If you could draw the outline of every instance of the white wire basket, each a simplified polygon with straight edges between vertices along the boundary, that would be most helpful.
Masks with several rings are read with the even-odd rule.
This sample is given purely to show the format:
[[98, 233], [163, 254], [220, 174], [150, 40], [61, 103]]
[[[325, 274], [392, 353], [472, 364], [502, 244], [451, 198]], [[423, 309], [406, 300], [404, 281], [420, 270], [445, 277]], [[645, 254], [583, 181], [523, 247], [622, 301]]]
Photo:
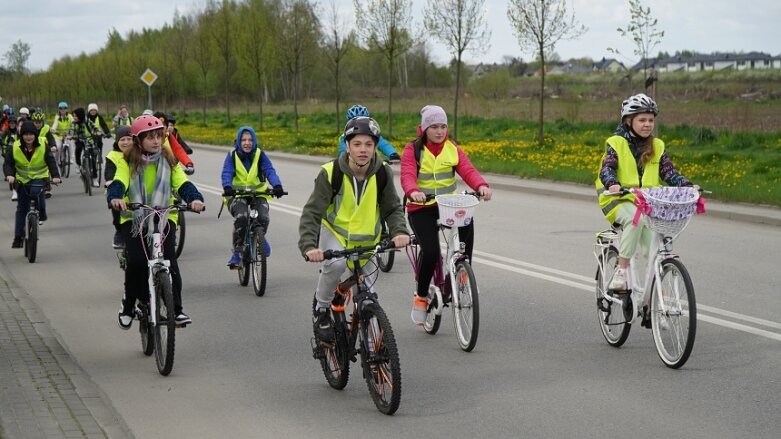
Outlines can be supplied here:
[[436, 201], [438, 205], [440, 221], [441, 224], [450, 227], [462, 227], [470, 224], [472, 220], [474, 208], [479, 202], [478, 198], [472, 195], [464, 194], [447, 194], [436, 196]]
[[699, 191], [692, 187], [655, 187], [653, 188], [639, 190], [648, 208], [646, 217], [649, 228], [665, 236], [674, 237], [684, 229], [696, 212], [696, 208], [699, 197]]

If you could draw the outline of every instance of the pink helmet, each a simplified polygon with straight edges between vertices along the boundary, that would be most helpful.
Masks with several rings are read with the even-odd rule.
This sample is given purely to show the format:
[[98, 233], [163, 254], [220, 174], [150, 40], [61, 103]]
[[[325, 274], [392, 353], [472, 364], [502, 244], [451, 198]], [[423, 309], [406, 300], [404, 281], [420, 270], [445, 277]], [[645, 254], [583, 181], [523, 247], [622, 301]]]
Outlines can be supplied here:
[[143, 115], [136, 118], [133, 122], [131, 126], [131, 133], [133, 136], [137, 136], [144, 132], [164, 128], [162, 122], [157, 118], [151, 115]]

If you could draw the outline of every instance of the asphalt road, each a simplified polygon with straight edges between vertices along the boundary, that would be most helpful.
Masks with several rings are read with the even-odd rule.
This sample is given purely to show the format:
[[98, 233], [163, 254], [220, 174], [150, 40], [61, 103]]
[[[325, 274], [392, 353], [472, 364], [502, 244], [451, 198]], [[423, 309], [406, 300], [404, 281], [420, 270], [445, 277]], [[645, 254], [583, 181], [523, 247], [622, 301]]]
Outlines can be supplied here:
[[381, 275], [377, 287], [399, 344], [403, 379], [402, 404], [393, 418], [376, 412], [357, 367], [344, 391], [329, 389], [309, 347], [311, 298], [317, 277], [317, 265], [304, 263], [297, 249], [298, 214], [311, 190], [317, 164], [277, 159], [276, 167], [290, 196], [272, 202], [269, 238], [273, 246], [266, 296], [258, 298], [227, 268], [232, 220], [226, 211], [219, 220], [219, 174], [225, 153], [200, 149], [193, 156], [198, 170], [192, 179], [206, 195], [208, 211], [200, 216], [189, 214], [186, 246], [180, 261], [184, 277], [184, 306], [195, 323], [177, 333], [176, 360], [171, 377], [160, 377], [151, 358], [142, 356], [136, 324], [126, 333], [115, 325], [124, 278], [110, 244], [113, 231], [103, 195], [85, 196], [74, 173], [49, 201], [49, 221], [41, 228], [38, 261], [29, 265], [21, 250], [12, 250], [13, 204], [0, 211], [0, 233], [8, 238], [0, 254], [15, 282], [36, 301], [69, 353], [103, 390], [136, 437], [342, 437], [355, 434], [389, 438], [406, 437], [597, 437], [776, 438], [781, 427], [781, 383], [778, 372], [781, 361], [780, 276], [777, 265], [781, 228], [698, 216], [675, 245], [692, 275], [701, 313], [694, 352], [682, 370], [669, 370], [657, 359], [650, 331], [635, 327], [623, 349], [608, 347], [597, 326], [593, 289], [595, 262], [592, 252], [594, 233], [605, 226], [595, 203], [501, 188], [476, 210], [475, 270], [481, 293], [481, 332], [475, 351], [467, 354], [458, 349], [449, 315], [436, 336], [427, 335], [409, 321], [413, 283], [408, 262], [401, 252], [391, 273]]

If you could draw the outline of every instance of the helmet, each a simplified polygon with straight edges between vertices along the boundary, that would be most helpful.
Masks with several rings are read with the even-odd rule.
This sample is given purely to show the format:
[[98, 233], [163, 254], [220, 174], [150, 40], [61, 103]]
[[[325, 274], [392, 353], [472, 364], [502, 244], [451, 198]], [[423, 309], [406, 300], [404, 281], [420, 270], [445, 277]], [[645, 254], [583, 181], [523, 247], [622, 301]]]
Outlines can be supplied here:
[[68, 102], [62, 101], [58, 104], [58, 109], [68, 109], [69, 107], [67, 103]]
[[33, 115], [32, 113], [31, 119], [34, 121], [44, 121], [45, 119], [45, 114], [41, 112], [36, 111]]
[[344, 133], [345, 141], [349, 142], [352, 137], [359, 134], [364, 134], [373, 137], [376, 143], [378, 141], [380, 134], [380, 126], [375, 120], [369, 117], [355, 117], [347, 122], [345, 126]]
[[346, 113], [346, 117], [348, 121], [354, 118], [359, 117], [369, 117], [370, 113], [366, 107], [362, 105], [356, 104], [349, 108]]
[[15, 116], [15, 111], [13, 107], [9, 106], [4, 111], [9, 118]]
[[153, 114], [153, 116], [157, 117], [157, 118], [162, 120], [165, 119], [167, 120], [167, 116], [164, 112], [160, 111], [155, 111]]
[[166, 120], [167, 123], [170, 124], [176, 124], [176, 117], [173, 115], [168, 115], [168, 117]]
[[20, 107], [19, 114], [21, 115], [25, 115], [29, 116], [30, 114], [30, 112], [28, 108], [26, 107], [22, 107], [21, 109]]
[[158, 118], [151, 115], [142, 115], [134, 120], [131, 126], [131, 133], [133, 136], [137, 136], [144, 132], [150, 131], [163, 128], [162, 122]]
[[640, 94], [634, 95], [623, 101], [621, 109], [621, 116], [622, 118], [628, 115], [643, 113], [651, 113], [655, 116], [658, 115], [659, 111], [658, 107], [655, 101], [641, 92]]
[[88, 104], [87, 111], [88, 112], [93, 110], [98, 111], [98, 107], [97, 104], [93, 103], [89, 103], [91, 104]]
[[142, 113], [142, 115], [153, 115], [153, 111], [150, 109], [145, 109]]

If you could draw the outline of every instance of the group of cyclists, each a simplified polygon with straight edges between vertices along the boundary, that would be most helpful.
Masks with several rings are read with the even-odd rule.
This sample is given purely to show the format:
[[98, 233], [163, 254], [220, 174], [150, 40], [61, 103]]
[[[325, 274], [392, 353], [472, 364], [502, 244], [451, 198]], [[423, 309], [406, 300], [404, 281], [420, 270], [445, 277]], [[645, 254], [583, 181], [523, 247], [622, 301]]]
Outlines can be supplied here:
[[[421, 248], [417, 288], [413, 292], [411, 318], [416, 325], [422, 326], [430, 303], [429, 286], [440, 251], [437, 220], [439, 215], [434, 196], [456, 192], [456, 174], [484, 200], [492, 199], [492, 189], [449, 134], [447, 114], [441, 106], [427, 105], [421, 109], [416, 139], [405, 146], [401, 156], [381, 135], [380, 126], [363, 105], [349, 107], [337, 158], [322, 165], [300, 218], [298, 248], [309, 262], [323, 263], [314, 293], [313, 328], [317, 337], [326, 342], [335, 336], [328, 314], [336, 285], [348, 266], [344, 259], [324, 259], [324, 249], [340, 250], [379, 243], [383, 223], [387, 224], [388, 237], [398, 249], [410, 244], [410, 226]], [[115, 117], [115, 142], [106, 162], [107, 201], [114, 211], [115, 247], [125, 246], [128, 254], [124, 294], [117, 320], [121, 329], [130, 329], [141, 292], [146, 291], [146, 261], [138, 225], [145, 217], [126, 209], [129, 202], [163, 206], [180, 197], [196, 212], [204, 209], [204, 197], [187, 177], [195, 168], [188, 156], [189, 147], [181, 139], [170, 116], [149, 111], [132, 120], [124, 106]], [[596, 181], [600, 206], [608, 222], [623, 225], [619, 269], [610, 288], [626, 288], [626, 268], [638, 244], [647, 245], [645, 225], [635, 219], [634, 194], [608, 198], [603, 192], [618, 192], [622, 187], [693, 186], [690, 181], [678, 173], [664, 149], [664, 143], [653, 135], [655, 119], [659, 112], [656, 102], [643, 93], [626, 98], [621, 107], [621, 120], [613, 136], [608, 138]], [[234, 219], [231, 255], [227, 265], [231, 270], [238, 267], [250, 209], [258, 212], [262, 226], [269, 228], [268, 198], [284, 194], [281, 180], [270, 159], [260, 147], [255, 130], [248, 126], [239, 127], [232, 149], [225, 158], [221, 175], [224, 201]], [[43, 128], [32, 121], [44, 119], [20, 112], [19, 119], [11, 107], [5, 109], [2, 135], [5, 161], [4, 170], [8, 182], [24, 184], [32, 179], [51, 178], [55, 183], [60, 179], [51, 153], [57, 150]], [[57, 145], [69, 136], [77, 141], [76, 157], [79, 161], [79, 143], [94, 142], [109, 131], [95, 104], [69, 112], [67, 103], [61, 102], [50, 130]], [[174, 248], [176, 217], [167, 218], [171, 230], [163, 244], [165, 258], [170, 260], [178, 324], [192, 321], [182, 308], [181, 295], [182, 284]], [[474, 222], [459, 229], [467, 257], [471, 259], [474, 236]], [[263, 195], [251, 207], [245, 199], [231, 196], [239, 189], [250, 188]], [[395, 189], [390, 162], [400, 161], [401, 198]], [[19, 247], [19, 209], [13, 247]], [[18, 209], [30, 201], [20, 194]], [[271, 244], [264, 242], [266, 256], [271, 254]]]

